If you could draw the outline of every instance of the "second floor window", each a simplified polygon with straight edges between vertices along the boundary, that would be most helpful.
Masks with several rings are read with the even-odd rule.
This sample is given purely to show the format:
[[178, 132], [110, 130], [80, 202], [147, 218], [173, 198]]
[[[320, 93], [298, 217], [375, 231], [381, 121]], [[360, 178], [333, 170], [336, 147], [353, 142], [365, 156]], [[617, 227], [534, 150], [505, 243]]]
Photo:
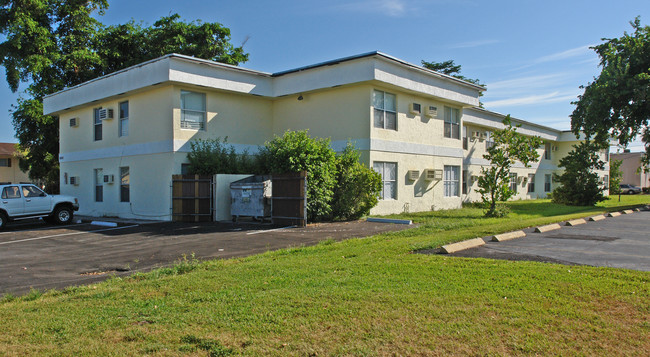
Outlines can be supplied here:
[[486, 140], [485, 142], [486, 146], [486, 150], [494, 146], [495, 145], [493, 133], [489, 131], [487, 131], [486, 134]]
[[549, 160], [551, 159], [551, 154], [552, 146], [550, 142], [546, 142], [545, 144], [544, 159]]
[[129, 103], [130, 102], [127, 101], [119, 103], [119, 131], [118, 135], [121, 137], [128, 136], [129, 130]]
[[94, 140], [97, 141], [101, 141], [102, 139], [102, 120], [100, 119], [99, 112], [101, 108], [95, 108], [93, 112], [94, 120]]
[[204, 93], [199, 93], [181, 90], [181, 128], [186, 129], [205, 130], [206, 124], [206, 97]]
[[444, 122], [444, 137], [449, 138], [460, 139], [460, 113], [459, 109], [452, 108], [448, 107], [445, 107]]
[[386, 129], [397, 130], [396, 98], [394, 94], [387, 93], [382, 91], [375, 90], [373, 93], [374, 123], [374, 127]]

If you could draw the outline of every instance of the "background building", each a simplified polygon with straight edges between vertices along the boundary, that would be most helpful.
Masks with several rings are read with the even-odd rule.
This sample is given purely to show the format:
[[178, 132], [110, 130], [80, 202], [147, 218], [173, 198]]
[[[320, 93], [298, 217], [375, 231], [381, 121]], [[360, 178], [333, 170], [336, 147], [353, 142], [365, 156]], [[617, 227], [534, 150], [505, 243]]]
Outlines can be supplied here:
[[621, 184], [628, 184], [644, 188], [645, 187], [650, 187], [650, 172], [646, 172], [642, 169], [641, 158], [643, 153], [639, 152], [633, 153], [628, 152], [626, 153], [620, 153], [616, 154], [612, 153], [609, 158], [612, 160], [618, 160], [622, 161], [621, 167], [622, 175]]
[[29, 182], [30, 180], [27, 172], [21, 171], [18, 164], [19, 162], [19, 156], [16, 150], [16, 144], [12, 143], [0, 143], [0, 182], [10, 182], [14, 183], [23, 182]]

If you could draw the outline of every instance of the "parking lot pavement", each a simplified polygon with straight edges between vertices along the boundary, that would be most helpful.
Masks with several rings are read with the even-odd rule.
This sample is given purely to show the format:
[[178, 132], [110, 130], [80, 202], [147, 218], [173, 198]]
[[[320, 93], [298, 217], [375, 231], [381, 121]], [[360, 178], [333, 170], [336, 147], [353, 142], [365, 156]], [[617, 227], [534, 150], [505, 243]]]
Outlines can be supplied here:
[[7, 293], [20, 294], [28, 292], [32, 288], [42, 290], [90, 283], [115, 275], [120, 276], [139, 271], [145, 271], [172, 264], [184, 255], [190, 256], [193, 252], [198, 259], [239, 257], [295, 246], [312, 245], [326, 239], [342, 240], [347, 238], [368, 236], [387, 231], [406, 229], [412, 226], [365, 222], [361, 221], [353, 222], [314, 224], [304, 228], [275, 229], [269, 226], [243, 223], [175, 223], [133, 224], [123, 221], [116, 227], [99, 226], [86, 223], [63, 226], [51, 226], [38, 221], [8, 225], [0, 234], [0, 295]]
[[575, 226], [564, 226], [560, 229], [542, 233], [534, 233], [532, 229], [526, 230], [526, 237], [503, 242], [488, 242], [483, 246], [452, 254], [453, 256], [476, 257], [515, 260], [530, 260], [566, 264], [623, 268], [650, 272], [650, 211], [640, 211], [635, 213], [608, 218], [602, 221], [592, 222]]

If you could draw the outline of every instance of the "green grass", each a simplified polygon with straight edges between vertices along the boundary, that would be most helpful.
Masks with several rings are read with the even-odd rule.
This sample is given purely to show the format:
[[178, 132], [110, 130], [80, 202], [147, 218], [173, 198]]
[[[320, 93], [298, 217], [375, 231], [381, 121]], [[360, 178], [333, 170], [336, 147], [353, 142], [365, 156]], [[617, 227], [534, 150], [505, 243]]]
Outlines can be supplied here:
[[197, 263], [194, 259], [183, 259], [174, 267], [93, 285], [43, 293], [33, 292], [23, 297], [8, 296], [0, 305], [0, 318], [3, 328], [0, 338], [0, 355], [146, 355], [169, 356], [185, 355], [210, 356], [251, 355], [525, 355], [641, 355], [650, 350], [650, 304], [649, 273], [617, 269], [460, 258], [437, 255], [412, 254], [414, 249], [437, 246], [454, 241], [650, 203], [650, 196], [626, 196], [621, 203], [609, 201], [596, 208], [580, 208], [555, 205], [545, 200], [512, 202], [509, 218], [485, 219], [477, 208], [398, 215], [418, 222], [419, 228], [341, 242], [325, 241], [315, 246], [287, 249], [244, 258]]

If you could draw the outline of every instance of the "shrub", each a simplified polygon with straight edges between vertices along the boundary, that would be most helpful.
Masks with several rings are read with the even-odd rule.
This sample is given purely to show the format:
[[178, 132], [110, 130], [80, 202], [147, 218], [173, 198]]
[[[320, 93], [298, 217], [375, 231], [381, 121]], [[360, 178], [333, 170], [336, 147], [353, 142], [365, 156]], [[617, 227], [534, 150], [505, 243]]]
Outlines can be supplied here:
[[359, 162], [360, 154], [350, 142], [337, 158], [337, 168], [336, 185], [334, 192], [332, 204], [332, 218], [339, 220], [349, 220], [358, 219], [369, 213], [370, 209], [377, 204], [379, 194], [382, 188], [382, 184], [381, 175], [373, 170], [365, 166]]
[[330, 217], [332, 212], [330, 204], [333, 198], [336, 175], [336, 154], [330, 147], [330, 141], [326, 139], [315, 139], [309, 136], [307, 131], [286, 131], [283, 136], [274, 138], [261, 149], [259, 156], [265, 170], [270, 173], [280, 174], [285, 173], [307, 171], [307, 215], [309, 221], [318, 221]]
[[256, 159], [249, 156], [247, 151], [241, 154], [237, 154], [233, 146], [227, 143], [227, 136], [222, 142], [220, 138], [204, 140], [199, 139], [190, 143], [191, 147], [191, 151], [188, 155], [190, 173], [195, 174], [209, 175], [220, 174], [241, 174], [256, 173], [260, 171], [259, 165]]

